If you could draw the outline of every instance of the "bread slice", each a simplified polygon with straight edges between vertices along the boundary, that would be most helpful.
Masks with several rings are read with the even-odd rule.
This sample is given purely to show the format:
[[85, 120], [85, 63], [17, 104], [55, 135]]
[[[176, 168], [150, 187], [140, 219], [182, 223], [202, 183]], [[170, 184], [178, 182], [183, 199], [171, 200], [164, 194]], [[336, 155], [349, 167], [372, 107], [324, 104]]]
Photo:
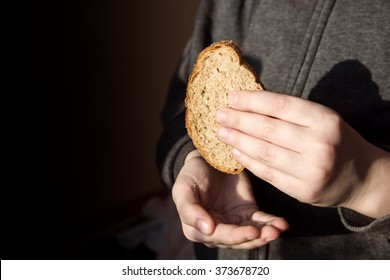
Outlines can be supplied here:
[[242, 60], [242, 55], [240, 49], [231, 41], [221, 41], [212, 44], [201, 52], [198, 57], [188, 81], [186, 96], [186, 125], [187, 131], [195, 146], [210, 165], [219, 170], [226, 173], [235, 174], [241, 172], [244, 168], [238, 161], [233, 158], [231, 153], [232, 147], [220, 141], [217, 136], [217, 132], [218, 126], [215, 119], [215, 115], [217, 110], [224, 107], [228, 107], [228, 94], [233, 91], [250, 90], [263, 90], [255, 72], [247, 63]]

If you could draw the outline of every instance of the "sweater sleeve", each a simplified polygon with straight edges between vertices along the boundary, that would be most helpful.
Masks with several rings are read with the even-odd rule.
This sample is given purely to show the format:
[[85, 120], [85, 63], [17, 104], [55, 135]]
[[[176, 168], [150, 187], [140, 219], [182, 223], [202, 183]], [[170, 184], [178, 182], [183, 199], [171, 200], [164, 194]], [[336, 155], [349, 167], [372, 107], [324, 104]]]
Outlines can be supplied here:
[[[370, 232], [382, 234], [386, 236], [390, 239], [390, 214], [387, 215], [379, 219], [375, 219], [361, 214], [357, 212], [347, 208], [339, 207], [338, 210], [341, 220], [342, 224], [349, 230], [356, 232]], [[382, 145], [381, 148], [390, 153], [390, 145]]]
[[184, 50], [178, 66], [172, 77], [164, 107], [161, 114], [161, 119], [163, 127], [157, 146], [157, 165], [162, 182], [167, 188], [171, 188], [184, 162], [185, 158], [189, 152], [195, 149], [190, 138], [187, 134], [185, 126], [185, 107], [184, 102], [186, 94], [186, 87], [188, 78], [191, 72], [197, 56], [203, 49], [211, 43], [210, 28], [211, 21], [210, 16], [213, 5], [213, 1], [204, 0], [206, 1], [200, 1], [195, 19], [194, 28], [191, 36]]
[[361, 214], [357, 212], [347, 208], [339, 207], [338, 210], [341, 220], [344, 226], [349, 230], [355, 232], [370, 232], [375, 233], [382, 234], [390, 238], [390, 214], [378, 219], [371, 218]]

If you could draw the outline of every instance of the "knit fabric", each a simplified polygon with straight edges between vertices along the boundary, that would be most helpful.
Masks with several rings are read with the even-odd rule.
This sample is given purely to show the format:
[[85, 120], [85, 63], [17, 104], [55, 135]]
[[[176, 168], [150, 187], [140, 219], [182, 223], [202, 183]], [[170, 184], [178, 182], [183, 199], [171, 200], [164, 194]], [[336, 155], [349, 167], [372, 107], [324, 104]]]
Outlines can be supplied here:
[[[346, 122], [371, 143], [379, 147], [390, 147], [390, 37], [390, 2], [385, 0], [379, 1], [349, 0], [282, 0], [250, 0], [244, 1], [230, 0], [200, 1], [192, 35], [183, 53], [181, 61], [172, 79], [165, 108], [162, 113], [164, 129], [158, 145], [157, 159], [162, 180], [167, 187], [171, 187], [187, 155], [194, 147], [186, 133], [184, 122], [184, 100], [187, 80], [198, 54], [211, 43], [221, 40], [233, 40], [242, 50], [245, 59], [256, 70], [267, 90], [301, 97], [328, 106], [338, 112]], [[219, 258], [300, 259], [390, 259], [390, 216], [377, 220], [372, 219], [347, 209], [316, 207], [295, 200], [254, 176], [250, 175], [257, 201], [261, 210], [283, 217], [290, 223], [290, 229], [270, 245], [253, 250], [219, 250], [217, 254], [210, 254]]]

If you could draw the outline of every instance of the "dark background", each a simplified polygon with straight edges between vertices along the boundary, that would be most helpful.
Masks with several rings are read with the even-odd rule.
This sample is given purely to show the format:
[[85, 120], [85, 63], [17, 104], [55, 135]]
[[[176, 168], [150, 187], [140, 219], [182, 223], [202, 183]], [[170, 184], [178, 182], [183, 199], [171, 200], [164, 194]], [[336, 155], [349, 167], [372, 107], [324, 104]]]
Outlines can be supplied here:
[[[166, 193], [159, 180], [155, 162], [155, 147], [161, 128], [159, 119], [170, 77], [191, 32], [197, 1], [168, 0], [162, 1], [112, 1], [62, 0], [58, 1], [20, 1], [6, 25], [11, 36], [3, 41], [9, 49], [4, 55], [9, 63], [6, 68], [3, 105], [5, 109], [3, 139], [8, 140], [3, 149], [7, 155], [2, 190], [2, 259], [61, 259], [91, 257], [88, 252], [91, 241], [108, 235], [123, 221], [134, 219], [138, 214], [143, 202], [149, 197]], [[108, 259], [122, 257], [114, 254], [104, 255], [104, 248], [97, 247], [90, 250], [100, 251], [99, 258]]]

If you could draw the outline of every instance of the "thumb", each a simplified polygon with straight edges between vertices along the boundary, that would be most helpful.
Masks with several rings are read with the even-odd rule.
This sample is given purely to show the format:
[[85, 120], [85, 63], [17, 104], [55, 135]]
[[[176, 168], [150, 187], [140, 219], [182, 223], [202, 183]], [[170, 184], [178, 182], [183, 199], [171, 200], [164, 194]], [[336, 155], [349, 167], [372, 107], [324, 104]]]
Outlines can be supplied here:
[[183, 174], [179, 174], [174, 185], [172, 189], [172, 196], [178, 212], [181, 222], [184, 224], [194, 228], [203, 234], [207, 235], [211, 235], [214, 231], [215, 227], [215, 222], [211, 216], [201, 204], [199, 197], [199, 191], [196, 184], [192, 178]]
[[182, 223], [186, 225], [194, 228], [201, 233], [208, 236], [214, 232], [215, 228], [215, 224], [213, 219], [207, 212], [203, 207], [198, 204], [189, 204], [184, 207], [177, 207], [180, 218]]

